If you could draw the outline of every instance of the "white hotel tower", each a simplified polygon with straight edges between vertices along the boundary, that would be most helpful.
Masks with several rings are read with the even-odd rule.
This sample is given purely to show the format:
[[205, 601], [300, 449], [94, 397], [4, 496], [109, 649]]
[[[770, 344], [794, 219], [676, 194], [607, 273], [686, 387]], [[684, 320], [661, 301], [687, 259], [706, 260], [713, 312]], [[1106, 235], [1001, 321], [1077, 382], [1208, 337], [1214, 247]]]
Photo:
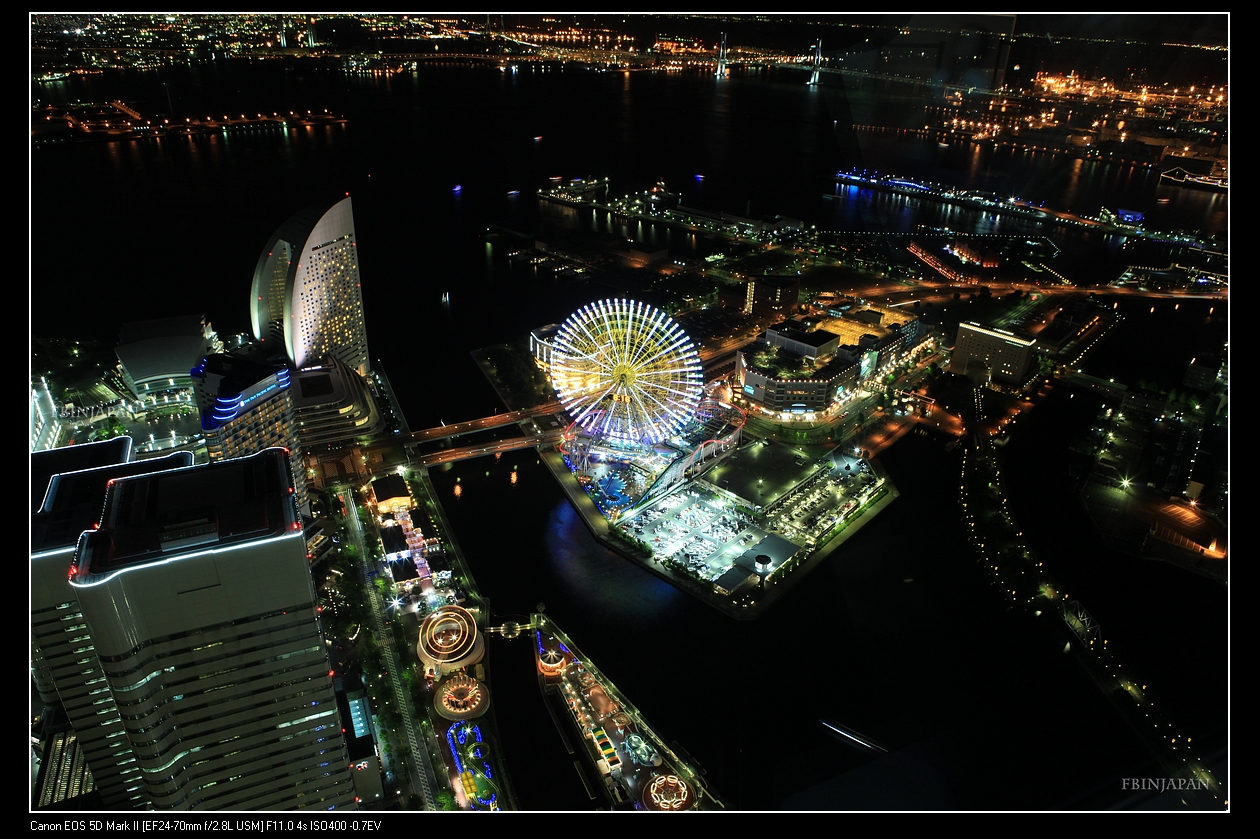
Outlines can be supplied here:
[[99, 528], [82, 534], [68, 573], [90, 635], [101, 670], [152, 807], [161, 810], [329, 810], [356, 807], [349, 761], [295, 497], [288, 455], [275, 447], [249, 457], [110, 481]]
[[336, 203], [311, 206], [290, 218], [275, 232], [262, 251], [254, 273], [251, 297], [252, 330], [257, 341], [282, 343], [289, 363], [299, 370], [319, 363], [329, 353], [363, 376], [370, 370], [351, 201], [348, 196]]

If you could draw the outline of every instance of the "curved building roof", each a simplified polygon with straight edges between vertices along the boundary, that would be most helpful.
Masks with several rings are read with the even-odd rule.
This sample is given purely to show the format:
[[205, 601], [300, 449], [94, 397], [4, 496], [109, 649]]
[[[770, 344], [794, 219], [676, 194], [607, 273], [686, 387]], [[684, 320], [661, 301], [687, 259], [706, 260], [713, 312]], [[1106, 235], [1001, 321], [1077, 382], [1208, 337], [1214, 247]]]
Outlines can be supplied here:
[[299, 369], [315, 363], [329, 353], [363, 375], [369, 371], [369, 363], [351, 201], [347, 196], [331, 204], [321, 204], [306, 208], [280, 226], [263, 249], [254, 272], [251, 294], [251, 319], [255, 339], [282, 343], [289, 362]]

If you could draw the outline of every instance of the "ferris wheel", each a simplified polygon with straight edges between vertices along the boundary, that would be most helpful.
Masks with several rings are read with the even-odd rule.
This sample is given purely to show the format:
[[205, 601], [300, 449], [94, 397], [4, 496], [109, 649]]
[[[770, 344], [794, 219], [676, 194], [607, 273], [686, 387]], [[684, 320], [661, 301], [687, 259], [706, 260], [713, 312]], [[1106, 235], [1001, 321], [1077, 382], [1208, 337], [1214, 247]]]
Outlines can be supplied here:
[[692, 418], [702, 395], [703, 372], [695, 346], [675, 321], [663, 312], [640, 302], [621, 299], [593, 302], [567, 318], [554, 340], [550, 369], [552, 381], [570, 418], [590, 435], [621, 447], [651, 445], [670, 437]]

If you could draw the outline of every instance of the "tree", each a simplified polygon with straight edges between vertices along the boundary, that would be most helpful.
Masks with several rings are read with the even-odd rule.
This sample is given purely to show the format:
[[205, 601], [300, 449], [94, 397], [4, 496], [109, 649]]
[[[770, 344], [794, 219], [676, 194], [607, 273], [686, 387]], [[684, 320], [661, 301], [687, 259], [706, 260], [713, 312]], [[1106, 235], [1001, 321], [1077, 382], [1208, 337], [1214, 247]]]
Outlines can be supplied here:
[[447, 811], [452, 811], [457, 809], [455, 798], [453, 794], [450, 790], [442, 789], [436, 793], [435, 797], [437, 806], [440, 810]]

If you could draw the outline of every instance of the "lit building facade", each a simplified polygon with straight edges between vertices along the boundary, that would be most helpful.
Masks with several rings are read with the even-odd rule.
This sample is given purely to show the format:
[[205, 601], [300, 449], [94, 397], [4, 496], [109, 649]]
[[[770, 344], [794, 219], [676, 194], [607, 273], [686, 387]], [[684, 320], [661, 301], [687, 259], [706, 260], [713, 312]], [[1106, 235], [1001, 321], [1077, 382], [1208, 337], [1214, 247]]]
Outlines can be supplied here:
[[303, 448], [367, 439], [379, 434], [386, 427], [386, 420], [375, 398], [370, 383], [371, 377], [364, 379], [337, 358], [327, 355], [320, 366], [309, 366], [296, 372], [293, 400], [297, 426], [297, 439]]
[[30, 402], [30, 451], [34, 452], [54, 448], [61, 432], [61, 422], [58, 407], [54, 401], [45, 381], [42, 377], [32, 382]]
[[299, 510], [308, 511], [307, 484], [299, 450], [293, 397], [289, 370], [220, 354], [205, 357], [191, 373], [209, 458], [211, 462], [251, 455], [271, 447], [280, 447], [288, 450], [296, 482]]
[[845, 394], [854, 390], [858, 384], [861, 364], [835, 355], [825, 363], [805, 373], [798, 371], [784, 373], [781, 364], [762, 365], [757, 362], [754, 355], [741, 350], [737, 355], [736, 373], [740, 389], [735, 395], [737, 404], [741, 402], [760, 409], [761, 413], [786, 418], [795, 415], [811, 415], [824, 413], [838, 403]]
[[299, 369], [318, 363], [326, 355], [332, 355], [363, 376], [370, 370], [351, 202], [349, 196], [332, 204], [312, 206], [290, 218], [273, 235], [261, 253], [254, 274], [251, 293], [251, 315], [254, 337], [268, 347], [282, 346], [289, 363]]
[[45, 766], [55, 765], [55, 753], [67, 754], [70, 743], [91, 772], [87, 782], [72, 767], [62, 766], [53, 773], [68, 770], [63, 778], [44, 778], [34, 806], [48, 806], [94, 788], [104, 805], [117, 809], [142, 808], [149, 804], [139, 764], [131, 750], [114, 697], [108, 690], [92, 637], [67, 574], [80, 534], [98, 522], [109, 482], [130, 476], [192, 465], [191, 452], [178, 452], [159, 458], [133, 462], [130, 437], [32, 454], [31, 461], [33, 499], [30, 560], [31, 666], [36, 691], [46, 710], [59, 707], [73, 730], [73, 737], [49, 737], [42, 745]]
[[115, 701], [152, 807], [161, 810], [331, 810], [356, 806], [348, 756], [293, 488], [288, 455], [271, 448], [250, 457], [116, 480], [109, 485], [100, 526], [81, 535], [68, 575], [92, 639], [109, 695]]
[[882, 313], [869, 307], [829, 321], [827, 327], [811, 330], [804, 321], [790, 320], [766, 330], [761, 341], [738, 350], [735, 371], [738, 387], [732, 395], [737, 404], [756, 410], [762, 416], [784, 420], [814, 420], [839, 408], [867, 380], [880, 375], [919, 346], [922, 330], [917, 318], [904, 318], [887, 326], [881, 325]]
[[970, 367], [973, 377], [977, 368], [987, 368], [990, 381], [1015, 386], [1023, 381], [1033, 357], [1034, 340], [1015, 336], [1012, 332], [986, 328], [974, 323], [961, 323], [959, 329], [949, 369], [952, 374], [967, 375]]

